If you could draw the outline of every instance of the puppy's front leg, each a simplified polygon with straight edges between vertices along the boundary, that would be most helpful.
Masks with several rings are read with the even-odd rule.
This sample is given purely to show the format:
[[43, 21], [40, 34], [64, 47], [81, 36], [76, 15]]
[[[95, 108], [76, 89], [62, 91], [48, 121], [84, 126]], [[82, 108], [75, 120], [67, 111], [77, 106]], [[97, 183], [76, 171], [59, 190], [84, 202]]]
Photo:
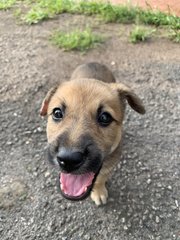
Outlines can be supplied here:
[[102, 204], [107, 204], [108, 192], [105, 185], [108, 179], [112, 173], [113, 169], [117, 163], [118, 162], [118, 158], [117, 155], [119, 155], [119, 151], [118, 149], [110, 158], [105, 161], [101, 170], [100, 171], [99, 175], [98, 175], [91, 193], [91, 198], [95, 203], [98, 206]]
[[95, 203], [98, 206], [102, 204], [106, 204], [107, 203], [108, 193], [107, 189], [106, 188], [105, 184], [107, 180], [107, 175], [100, 175], [98, 176], [91, 193], [91, 198]]

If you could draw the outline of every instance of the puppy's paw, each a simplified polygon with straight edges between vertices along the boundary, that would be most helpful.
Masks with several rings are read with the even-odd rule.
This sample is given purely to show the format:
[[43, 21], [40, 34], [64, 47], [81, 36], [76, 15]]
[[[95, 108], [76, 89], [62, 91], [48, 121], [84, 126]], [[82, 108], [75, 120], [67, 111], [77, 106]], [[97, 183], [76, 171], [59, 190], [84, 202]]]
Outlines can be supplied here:
[[91, 198], [95, 203], [98, 206], [102, 204], [106, 204], [107, 203], [108, 193], [108, 192], [105, 186], [104, 185], [102, 186], [94, 187], [91, 193]]

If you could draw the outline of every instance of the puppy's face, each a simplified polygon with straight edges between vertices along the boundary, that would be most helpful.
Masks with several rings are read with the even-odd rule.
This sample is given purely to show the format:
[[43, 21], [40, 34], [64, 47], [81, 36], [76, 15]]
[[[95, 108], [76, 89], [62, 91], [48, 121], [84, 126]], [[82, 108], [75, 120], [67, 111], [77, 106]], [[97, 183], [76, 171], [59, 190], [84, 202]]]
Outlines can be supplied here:
[[[124, 117], [125, 99], [126, 98], [131, 106], [137, 111], [141, 112], [143, 107], [129, 95], [125, 96], [124, 92], [128, 89], [125, 85], [109, 84], [96, 80], [79, 79], [61, 84], [56, 90], [52, 91], [44, 101], [41, 112], [44, 116], [47, 110], [48, 119], [47, 128], [47, 136], [49, 145], [48, 150], [49, 160], [54, 164], [60, 167], [61, 171], [60, 176], [60, 186], [62, 194], [69, 199], [82, 199], [88, 195], [93, 186], [93, 184], [104, 162], [116, 149], [119, 145], [121, 138], [123, 115]], [[118, 90], [119, 86], [121, 90]]]

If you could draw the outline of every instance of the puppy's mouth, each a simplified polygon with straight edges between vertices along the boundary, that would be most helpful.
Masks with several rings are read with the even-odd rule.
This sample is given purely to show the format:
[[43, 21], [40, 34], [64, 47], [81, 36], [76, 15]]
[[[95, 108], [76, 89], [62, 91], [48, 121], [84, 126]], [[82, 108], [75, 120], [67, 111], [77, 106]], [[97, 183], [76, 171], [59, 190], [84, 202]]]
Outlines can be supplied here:
[[[61, 147], [58, 146], [56, 150], [53, 144], [50, 144], [48, 148], [48, 158], [50, 162], [57, 166], [60, 172], [58, 176], [58, 187], [63, 197], [67, 199], [76, 201], [77, 200], [82, 200], [89, 196], [91, 191], [93, 188], [97, 177], [103, 165], [104, 155], [102, 155], [101, 151], [97, 148], [95, 144], [88, 145], [87, 154], [81, 156], [80, 152], [71, 152], [63, 148], [62, 149], [63, 151], [61, 152]], [[64, 161], [61, 161], [62, 157], [64, 152]], [[86, 135], [86, 141], [88, 138]], [[77, 161], [80, 159], [82, 161]]]
[[90, 193], [93, 187], [96, 177], [98, 173], [90, 172], [79, 175], [77, 175], [69, 173], [65, 173], [61, 172], [60, 175], [60, 190], [63, 196], [68, 199], [71, 200], [82, 200], [89, 196]]

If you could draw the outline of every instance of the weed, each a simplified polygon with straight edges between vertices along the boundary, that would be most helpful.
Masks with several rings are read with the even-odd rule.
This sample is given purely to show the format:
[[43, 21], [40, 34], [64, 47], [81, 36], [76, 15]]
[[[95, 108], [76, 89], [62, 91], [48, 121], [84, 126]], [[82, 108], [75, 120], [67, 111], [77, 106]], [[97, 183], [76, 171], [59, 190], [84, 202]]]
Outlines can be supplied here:
[[45, 10], [46, 9], [42, 10], [41, 8], [36, 8], [36, 10], [32, 9], [28, 12], [27, 16], [26, 16], [22, 19], [25, 20], [26, 23], [30, 24], [34, 24], [39, 22], [40, 21], [45, 20], [50, 18], [50, 12]]
[[85, 51], [91, 48], [92, 48], [99, 43], [102, 43], [103, 41], [102, 37], [92, 33], [93, 32], [89, 29], [85, 29], [84, 31], [76, 30], [69, 33], [61, 32], [56, 32], [52, 35], [50, 39], [52, 42], [54, 44], [60, 48], [62, 48], [67, 51], [72, 50], [74, 50]]
[[168, 15], [162, 12], [158, 11], [146, 10], [148, 11], [140, 10], [139, 17], [140, 22], [148, 25], [163, 26], [172, 26], [177, 29], [180, 28], [180, 17], [177, 17], [173, 15]]
[[171, 40], [172, 40], [177, 43], [180, 43], [180, 30], [175, 29], [171, 29], [169, 36]]
[[147, 40], [152, 34], [155, 30], [151, 30], [151, 31], [146, 29], [139, 26], [136, 26], [130, 33], [129, 40], [130, 38], [130, 42], [134, 43], [143, 42]]
[[101, 14], [100, 14], [102, 18], [106, 23], [110, 22], [123, 23], [130, 23], [135, 21], [136, 17], [136, 8], [132, 8], [127, 6], [114, 6], [110, 4], [106, 4], [102, 9]]
[[1, 0], [0, 3], [0, 10], [6, 10], [13, 6], [15, 4], [16, 0]]

